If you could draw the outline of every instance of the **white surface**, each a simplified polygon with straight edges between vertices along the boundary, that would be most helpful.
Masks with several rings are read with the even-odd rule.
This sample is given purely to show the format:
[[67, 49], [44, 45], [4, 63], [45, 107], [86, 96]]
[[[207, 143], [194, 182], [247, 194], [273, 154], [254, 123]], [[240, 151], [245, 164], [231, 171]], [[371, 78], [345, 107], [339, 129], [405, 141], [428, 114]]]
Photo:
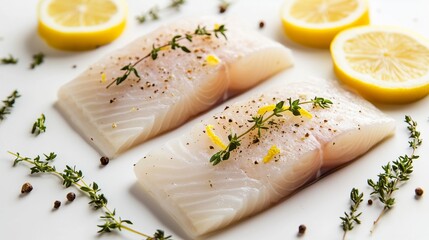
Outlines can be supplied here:
[[[220, 111], [226, 103], [192, 120], [180, 128], [158, 137], [127, 152], [102, 169], [99, 165], [100, 155], [70, 127], [55, 108], [56, 92], [61, 85], [69, 81], [100, 57], [164, 23], [186, 15], [218, 14], [215, 0], [200, 1], [190, 0], [179, 14], [163, 15], [161, 21], [138, 25], [134, 18], [158, 1], [146, 1], [130, 0], [129, 24], [121, 37], [112, 44], [88, 52], [61, 52], [48, 47], [37, 34], [36, 1], [12, 1], [0, 0], [0, 57], [6, 57], [9, 53], [20, 59], [18, 65], [0, 65], [0, 100], [4, 98], [17, 88], [21, 94], [11, 114], [0, 125], [0, 239], [63, 239], [98, 239], [96, 225], [101, 223], [98, 219], [101, 211], [94, 211], [87, 205], [88, 199], [80, 193], [73, 203], [65, 205], [65, 196], [70, 191], [79, 192], [74, 189], [64, 189], [58, 178], [48, 175], [30, 176], [27, 166], [12, 167], [13, 157], [7, 154], [8, 150], [32, 157], [36, 155], [53, 151], [59, 155], [54, 164], [61, 170], [66, 164], [75, 165], [84, 172], [88, 182], [97, 181], [109, 200], [109, 207], [116, 208], [119, 216], [134, 221], [134, 227], [151, 235], [156, 229], [163, 229], [178, 239], [183, 238], [180, 231], [145, 195], [137, 186], [132, 166], [151, 149], [158, 146], [168, 139], [188, 130], [192, 124], [212, 112]], [[427, 110], [429, 97], [408, 105], [377, 106], [398, 121], [396, 135], [380, 144], [365, 155], [347, 166], [332, 173], [262, 213], [214, 234], [211, 239], [342, 239], [339, 217], [349, 208], [349, 191], [356, 186], [367, 194], [361, 209], [363, 223], [348, 234], [348, 239], [427, 239], [429, 235], [427, 224], [429, 180], [429, 141], [429, 114]], [[260, 20], [265, 21], [265, 27], [259, 31], [288, 46], [293, 50], [296, 61], [295, 67], [280, 74], [239, 97], [243, 98], [275, 82], [285, 82], [291, 78], [302, 78], [310, 75], [325, 78], [335, 78], [328, 50], [312, 49], [300, 46], [289, 41], [282, 32], [278, 9], [283, 1], [236, 0], [225, 15], [241, 17], [257, 30]], [[407, 141], [408, 133], [403, 122], [404, 114], [410, 114], [418, 123], [425, 142], [418, 153], [422, 158], [415, 162], [415, 170], [411, 180], [401, 187], [396, 195], [397, 205], [381, 220], [374, 234], [369, 233], [372, 222], [381, 210], [381, 206], [377, 203], [367, 207], [366, 201], [370, 191], [366, 184], [368, 178], [375, 178], [383, 165], [408, 152]], [[422, 0], [375, 0], [370, 2], [372, 23], [378, 25], [396, 25], [410, 28], [429, 38], [429, 17], [427, 13], [429, 2]], [[47, 132], [35, 137], [29, 133], [33, 123], [43, 112], [47, 119]], [[45, 63], [30, 71], [31, 56], [39, 52], [46, 53]], [[137, 236], [126, 232], [117, 234], [103, 235], [103, 239], [142, 239]], [[31, 182], [35, 189], [25, 197], [20, 195], [21, 185], [27, 181]], [[417, 201], [414, 197], [415, 187], [422, 187], [427, 193]], [[299, 224], [307, 225], [307, 233], [299, 238], [297, 234]], [[53, 202], [58, 199], [64, 202], [58, 211], [52, 211]]]

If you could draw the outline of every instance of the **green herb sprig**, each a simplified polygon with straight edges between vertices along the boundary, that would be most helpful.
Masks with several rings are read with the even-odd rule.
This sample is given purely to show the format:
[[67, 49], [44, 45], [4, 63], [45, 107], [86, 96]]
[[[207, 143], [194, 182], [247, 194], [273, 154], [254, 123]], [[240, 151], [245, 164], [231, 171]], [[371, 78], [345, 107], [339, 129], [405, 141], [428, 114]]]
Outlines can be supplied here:
[[409, 116], [405, 116], [405, 121], [408, 125], [407, 128], [410, 132], [409, 141], [408, 140], [409, 146], [412, 150], [411, 155], [407, 155], [399, 156], [397, 160], [382, 166], [383, 172], [378, 175], [378, 180], [376, 181], [369, 179], [367, 181], [368, 185], [372, 188], [371, 196], [377, 197], [383, 205], [383, 209], [376, 220], [374, 222], [371, 231], [372, 233], [374, 231], [377, 224], [385, 213], [391, 209], [396, 203], [393, 193], [399, 189], [399, 185], [409, 180], [413, 170], [413, 161], [420, 157], [414, 153], [422, 143], [422, 139], [420, 137], [420, 133], [417, 129], [417, 123]]
[[103, 215], [99, 218], [105, 223], [98, 225], [99, 229], [98, 233], [109, 233], [109, 232], [126, 230], [150, 240], [160, 240], [171, 239], [171, 236], [166, 236], [162, 230], [158, 230], [152, 235], [145, 234], [128, 226], [134, 224], [129, 220], [124, 220], [116, 215], [116, 210], [111, 211], [107, 205], [108, 201], [104, 194], [101, 191], [98, 184], [94, 182], [89, 185], [84, 179], [83, 171], [79, 170], [74, 167], [67, 166], [62, 172], [56, 170], [55, 166], [51, 165], [58, 155], [53, 152], [47, 154], [43, 154], [44, 158], [43, 161], [39, 155], [32, 159], [28, 157], [22, 157], [19, 153], [7, 152], [15, 157], [13, 164], [15, 166], [20, 163], [24, 162], [30, 165], [30, 173], [32, 174], [45, 173], [52, 174], [58, 177], [62, 180], [62, 185], [67, 188], [73, 186], [74, 186], [90, 198], [89, 204], [95, 209], [103, 209]]
[[160, 18], [160, 14], [161, 12], [173, 9], [174, 10], [179, 11], [180, 9], [186, 2], [185, 0], [171, 0], [170, 4], [163, 8], [161, 8], [157, 5], [156, 5], [152, 7], [146, 12], [136, 17], [137, 22], [141, 24], [142, 24], [148, 21], [149, 20], [157, 20]]
[[44, 114], [42, 113], [40, 117], [35, 121], [32, 128], [31, 133], [36, 135], [37, 136], [41, 133], [46, 131], [46, 127], [45, 123], [46, 119]]
[[10, 57], [1, 58], [0, 60], [2, 64], [16, 64], [18, 63], [18, 59], [13, 57], [10, 53], [9, 56]]
[[39, 54], [34, 54], [33, 57], [33, 61], [30, 65], [30, 68], [33, 69], [40, 65], [44, 62], [44, 57], [46, 56], [42, 53], [37, 53]]
[[14, 90], [6, 99], [1, 102], [3, 102], [3, 106], [0, 109], [0, 121], [2, 121], [5, 119], [5, 115], [6, 115], [10, 114], [14, 104], [15, 104], [16, 99], [20, 97], [20, 96], [17, 90]]
[[361, 216], [362, 212], [357, 213], [360, 204], [363, 200], [363, 193], [360, 193], [358, 189], [354, 188], [353, 188], [350, 193], [350, 199], [352, 202], [349, 213], [345, 212], [344, 213], [344, 217], [339, 217], [342, 221], [341, 225], [344, 232], [343, 237], [344, 240], [346, 237], [347, 232], [352, 230], [354, 228], [355, 224], [360, 224], [361, 222], [362, 221], [358, 218]]
[[269, 120], [274, 117], [280, 117], [283, 115], [281, 113], [289, 111], [295, 116], [300, 116], [301, 114], [300, 110], [302, 105], [307, 104], [313, 104], [314, 107], [329, 108], [332, 103], [329, 99], [319, 97], [315, 97], [314, 99], [307, 101], [302, 102], [298, 99], [292, 101], [292, 99], [288, 98], [289, 107], [284, 107], [285, 101], [281, 101], [276, 104], [270, 115], [265, 116], [265, 114], [252, 116], [252, 119], [247, 121], [253, 124], [248, 130], [239, 135], [232, 133], [228, 135], [229, 142], [225, 149], [223, 149], [217, 152], [210, 158], [210, 162], [212, 165], [216, 165], [224, 161], [229, 159], [231, 152], [238, 148], [241, 144], [241, 138], [248, 134], [256, 129], [258, 138], [260, 138], [262, 130], [268, 129], [267, 125], [270, 121]]
[[227, 30], [224, 24], [220, 26], [211, 30], [207, 30], [206, 27], [202, 27], [198, 26], [192, 34], [179, 35], [175, 35], [169, 42], [163, 45], [157, 47], [154, 45], [152, 46], [152, 50], [146, 55], [135, 62], [127, 65], [121, 68], [122, 71], [125, 71], [123, 75], [116, 78], [105, 87], [108, 88], [114, 84], [118, 85], [125, 81], [132, 73], [140, 80], [140, 76], [138, 73], [137, 69], [135, 68], [139, 63], [148, 58], [155, 60], [158, 58], [159, 52], [164, 51], [171, 48], [173, 50], [181, 50], [186, 53], [192, 52], [185, 46], [180, 43], [183, 40], [187, 40], [188, 42], [192, 42], [194, 36], [210, 36], [213, 34], [217, 39], [222, 35], [226, 40], [227, 38], [225, 33]]

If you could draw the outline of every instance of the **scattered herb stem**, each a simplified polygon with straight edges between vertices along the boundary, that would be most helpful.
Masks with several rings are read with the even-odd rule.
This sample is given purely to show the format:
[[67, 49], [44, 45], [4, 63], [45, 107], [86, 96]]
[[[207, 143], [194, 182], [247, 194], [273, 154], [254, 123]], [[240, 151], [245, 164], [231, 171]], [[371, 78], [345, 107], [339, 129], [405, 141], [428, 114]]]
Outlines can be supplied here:
[[46, 56], [42, 53], [37, 53], [39, 54], [34, 54], [33, 57], [33, 61], [30, 65], [30, 68], [33, 69], [38, 66], [42, 64], [44, 61], [44, 57]]
[[157, 20], [160, 18], [160, 14], [161, 12], [173, 9], [177, 11], [181, 9], [180, 8], [187, 2], [184, 0], [171, 0], [170, 4], [163, 8], [161, 8], [157, 5], [156, 5], [152, 7], [146, 12], [136, 17], [136, 20], [141, 24], [145, 23], [146, 22], [150, 19], [151, 20]]
[[6, 56], [5, 58], [1, 58], [0, 60], [2, 64], [16, 64], [18, 63], [18, 59], [13, 57], [10, 53], [9, 55], [6, 59]]
[[52, 152], [49, 154], [44, 154], [44, 160], [41, 160], [40, 155], [32, 159], [28, 157], [22, 157], [19, 153], [7, 152], [15, 157], [13, 165], [14, 166], [21, 162], [24, 162], [30, 165], [31, 174], [44, 173], [49, 173], [58, 177], [63, 181], [62, 185], [67, 188], [73, 185], [92, 200], [88, 203], [95, 209], [102, 209], [105, 214], [99, 218], [105, 223], [101, 225], [96, 226], [100, 228], [98, 233], [108, 233], [116, 230], [121, 231], [123, 229], [143, 237], [149, 240], [161, 240], [170, 239], [172, 236], [165, 236], [163, 230], [157, 230], [152, 236], [141, 232], [134, 229], [128, 226], [134, 224], [129, 220], [124, 220], [116, 216], [116, 212], [114, 208], [113, 212], [107, 205], [108, 201], [102, 192], [97, 183], [88, 184], [84, 179], [83, 172], [73, 167], [68, 166], [61, 172], [57, 171], [55, 167], [50, 163], [58, 156]]
[[216, 165], [223, 161], [228, 160], [231, 152], [241, 145], [241, 138], [248, 134], [257, 128], [257, 135], [260, 139], [262, 129], [263, 131], [269, 128], [265, 125], [267, 121], [274, 117], [282, 117], [281, 113], [288, 111], [292, 113], [294, 116], [298, 116], [302, 115], [303, 111], [300, 105], [308, 104], [312, 104], [316, 107], [317, 106], [323, 108], [329, 108], [332, 103], [330, 100], [318, 97], [315, 97], [314, 99], [307, 101], [302, 102], [298, 99], [292, 101], [292, 99], [288, 98], [289, 107], [284, 107], [285, 101], [281, 101], [274, 105], [271, 110], [272, 112], [271, 114], [265, 117], [265, 112], [252, 117], [252, 119], [247, 121], [253, 123], [251, 127], [240, 135], [234, 134], [231, 133], [228, 137], [229, 142], [224, 149], [221, 150], [216, 153], [210, 158], [210, 162], [212, 165]]
[[353, 188], [350, 193], [350, 200], [354, 203], [350, 206], [350, 210], [349, 213], [345, 212], [344, 213], [344, 217], [340, 217], [341, 221], [342, 219], [342, 223], [341, 225], [344, 232], [343, 236], [343, 240], [346, 239], [346, 235], [348, 231], [350, 231], [354, 228], [354, 224], [360, 224], [361, 222], [359, 218], [362, 213], [362, 212], [356, 214], [358, 208], [360, 204], [363, 200], [363, 193], [359, 193], [359, 189]]
[[6, 115], [10, 114], [14, 104], [15, 104], [16, 99], [20, 97], [20, 96], [17, 90], [14, 90], [6, 99], [2, 101], [3, 103], [3, 107], [0, 108], [0, 121], [4, 120]]
[[41, 133], [46, 131], [46, 127], [45, 122], [46, 119], [44, 114], [42, 113], [40, 117], [34, 122], [31, 133], [36, 135], [37, 136]]
[[377, 224], [380, 220], [396, 203], [392, 193], [396, 192], [399, 188], [399, 185], [409, 180], [413, 170], [413, 161], [419, 158], [415, 153], [418, 148], [422, 144], [422, 140], [420, 137], [420, 133], [417, 129], [417, 123], [411, 117], [406, 115], [404, 121], [408, 124], [407, 128], [410, 133], [408, 144], [412, 151], [410, 156], [407, 155], [399, 156], [397, 160], [382, 166], [383, 172], [378, 175], [378, 179], [376, 182], [369, 178], [367, 182], [372, 189], [371, 196], [376, 196], [383, 205], [383, 209], [373, 224], [371, 231], [371, 233], [374, 231]]
[[141, 62], [148, 58], [150, 58], [155, 61], [158, 57], [159, 52], [164, 51], [170, 49], [174, 50], [179, 49], [187, 53], [192, 52], [185, 46], [180, 44], [181, 41], [184, 40], [191, 42], [194, 36], [211, 36], [213, 33], [217, 39], [221, 34], [226, 40], [227, 38], [225, 34], [227, 30], [224, 25], [218, 25], [220, 26], [215, 26], [215, 28], [211, 30], [207, 30], [206, 27], [202, 27], [198, 26], [192, 34], [179, 35], [175, 35], [169, 42], [163, 45], [156, 47], [153, 44], [151, 52], [150, 52], [142, 58], [133, 63], [131, 63], [121, 68], [122, 71], [125, 71], [123, 75], [115, 79], [106, 86], [107, 89], [114, 84], [118, 85], [125, 81], [129, 76], [132, 72], [139, 80], [140, 78], [139, 73], [135, 67]]

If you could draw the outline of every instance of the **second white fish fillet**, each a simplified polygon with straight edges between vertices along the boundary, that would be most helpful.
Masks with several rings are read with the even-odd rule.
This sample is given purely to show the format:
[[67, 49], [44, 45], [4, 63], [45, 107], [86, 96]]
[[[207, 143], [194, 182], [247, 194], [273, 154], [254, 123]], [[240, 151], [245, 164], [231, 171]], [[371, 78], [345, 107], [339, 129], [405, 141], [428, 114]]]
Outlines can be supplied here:
[[[163, 146], [151, 152], [135, 166], [135, 173], [144, 190], [156, 200], [172, 217], [190, 237], [195, 238], [226, 226], [247, 216], [252, 215], [270, 206], [293, 192], [300, 187], [318, 177], [323, 172], [350, 161], [363, 154], [380, 141], [394, 133], [395, 121], [358, 96], [345, 90], [336, 84], [322, 80], [292, 82], [266, 91], [262, 94], [246, 101], [239, 102], [227, 107], [224, 111], [197, 124], [188, 134], [168, 142]], [[260, 107], [291, 98], [303, 101], [312, 99], [317, 96], [329, 99], [334, 103], [330, 108], [324, 109], [310, 105], [302, 105], [314, 116], [310, 118], [285, 113], [279, 118], [274, 118], [268, 129], [262, 131], [261, 137], [256, 141], [256, 129], [242, 139], [241, 146], [231, 153], [230, 159], [213, 166], [209, 161], [210, 157], [221, 149], [206, 135], [206, 125], [212, 125], [215, 132], [225, 144], [228, 140], [227, 136], [232, 133], [242, 134], [254, 124], [247, 121], [255, 115]], [[280, 149], [280, 153], [275, 155], [272, 160], [266, 163], [262, 161], [267, 152], [274, 144]]]
[[[293, 64], [290, 49], [253, 31], [247, 30], [237, 23], [216, 18], [203, 18], [194, 20], [182, 20], [160, 28], [151, 33], [136, 40], [125, 47], [110, 54], [91, 66], [78, 77], [60, 88], [58, 105], [64, 115], [86, 139], [95, 145], [104, 155], [112, 157], [150, 138], [180, 125], [193, 116], [207, 109], [228, 97], [230, 92], [239, 92], [249, 88]], [[159, 51], [157, 59], [148, 58], [135, 67], [141, 79], [131, 74], [128, 79], [118, 86], [114, 85], [106, 89], [108, 84], [124, 73], [121, 68], [136, 61], [151, 52], [153, 46], [158, 47], [168, 43], [176, 35], [192, 34], [198, 26], [209, 31], [220, 25], [225, 24], [227, 40], [222, 36], [194, 36], [191, 42], [184, 40], [178, 42], [192, 52], [187, 53], [179, 49], [173, 50], [168, 47]]]

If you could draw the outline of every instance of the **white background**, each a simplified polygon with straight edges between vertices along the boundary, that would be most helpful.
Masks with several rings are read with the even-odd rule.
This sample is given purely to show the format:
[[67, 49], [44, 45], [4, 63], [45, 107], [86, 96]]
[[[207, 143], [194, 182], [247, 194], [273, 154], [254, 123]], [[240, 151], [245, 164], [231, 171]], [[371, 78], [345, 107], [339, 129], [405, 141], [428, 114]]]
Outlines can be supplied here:
[[[162, 21], [152, 22], [142, 25], [137, 24], [134, 17], [157, 3], [161, 5], [167, 1], [129, 0], [129, 20], [125, 32], [114, 43], [92, 51], [80, 52], [64, 52], [49, 48], [37, 34], [36, 1], [12, 1], [0, 0], [0, 57], [6, 57], [11, 54], [20, 59], [18, 65], [0, 65], [0, 99], [5, 99], [14, 89], [18, 89], [22, 96], [6, 120], [0, 123], [0, 239], [34, 240], [59, 239], [99, 239], [96, 233], [101, 212], [92, 210], [87, 204], [88, 199], [80, 193], [72, 204], [65, 204], [65, 196], [71, 190], [77, 193], [76, 189], [64, 189], [59, 179], [50, 175], [30, 176], [28, 167], [22, 165], [12, 168], [13, 158], [6, 151], [19, 152], [26, 157], [54, 151], [59, 155], [55, 163], [60, 170], [66, 165], [75, 165], [83, 171], [88, 182], [97, 181], [109, 200], [109, 207], [117, 209], [119, 216], [134, 221], [134, 227], [151, 235], [156, 229], [163, 229], [178, 239], [184, 238], [179, 229], [154, 204], [149, 201], [136, 183], [132, 166], [150, 150], [163, 142], [188, 130], [192, 124], [207, 116], [224, 108], [225, 103], [205, 114], [198, 116], [180, 128], [145, 143], [123, 154], [102, 169], [99, 163], [100, 155], [67, 124], [55, 107], [59, 87], [74, 78], [89, 65], [111, 51], [152, 30], [161, 24], [185, 16], [218, 15], [217, 0], [189, 0], [180, 12], [162, 15]], [[428, 193], [418, 200], [414, 198], [414, 188], [421, 187], [429, 192], [429, 115], [429, 97], [414, 103], [403, 105], [376, 105], [398, 121], [395, 136], [381, 143], [361, 158], [323, 178], [262, 213], [212, 235], [209, 239], [342, 239], [339, 217], [349, 208], [349, 193], [352, 187], [358, 187], [366, 193], [361, 224], [348, 234], [348, 239], [429, 239], [427, 219], [429, 211]], [[312, 76], [334, 79], [330, 55], [328, 50], [306, 48], [293, 43], [285, 37], [281, 27], [279, 12], [282, 1], [235, 0], [226, 15], [239, 16], [251, 27], [289, 47], [293, 50], [296, 63], [294, 67], [276, 76], [237, 98], [244, 98], [274, 83], [283, 82], [287, 84], [288, 79]], [[422, 158], [415, 162], [415, 170], [411, 180], [401, 187], [396, 196], [397, 204], [380, 222], [375, 232], [370, 236], [371, 224], [382, 208], [377, 202], [369, 207], [366, 203], [370, 190], [365, 183], [368, 178], [376, 178], [381, 166], [409, 152], [407, 141], [408, 133], [403, 122], [404, 114], [410, 115], [418, 122], [424, 142], [418, 153]], [[394, 25], [410, 28], [429, 38], [429, 2], [424, 0], [372, 0], [369, 5], [373, 25]], [[33, 123], [43, 112], [47, 119], [47, 132], [35, 137], [29, 133]], [[42, 51], [46, 55], [45, 62], [34, 70], [29, 69], [32, 55]], [[142, 239], [135, 235], [123, 232], [118, 234], [103, 235], [103, 239]], [[27, 181], [31, 182], [35, 189], [25, 197], [20, 194], [21, 185]], [[307, 231], [304, 236], [298, 238], [297, 233], [299, 224], [307, 225]], [[61, 200], [64, 204], [56, 211], [51, 211], [54, 200]], [[257, 26], [262, 19], [266, 26], [259, 31]]]

